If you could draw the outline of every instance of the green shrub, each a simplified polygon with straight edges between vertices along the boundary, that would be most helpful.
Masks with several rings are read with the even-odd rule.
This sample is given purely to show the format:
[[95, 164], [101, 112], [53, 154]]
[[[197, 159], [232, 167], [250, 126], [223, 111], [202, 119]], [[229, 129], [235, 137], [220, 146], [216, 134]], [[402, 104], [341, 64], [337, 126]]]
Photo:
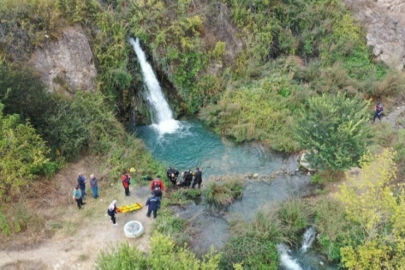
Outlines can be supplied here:
[[273, 148], [283, 151], [291, 151], [297, 149], [297, 145], [293, 140], [292, 126], [293, 112], [297, 104], [301, 102], [299, 87], [293, 83], [292, 78], [283, 74], [277, 73], [271, 75], [246, 87], [226, 91], [224, 95], [217, 106], [210, 106], [202, 110], [201, 117], [208, 125], [214, 127], [216, 131], [223, 135], [232, 137], [238, 142], [257, 140], [268, 142]]
[[41, 135], [48, 127], [45, 120], [47, 114], [54, 114], [57, 103], [53, 96], [46, 92], [46, 87], [39, 77], [34, 75], [32, 70], [19, 66], [0, 61], [0, 81], [2, 82], [2, 86], [0, 89], [0, 99], [4, 106], [4, 114], [19, 114], [23, 120], [29, 120]]
[[302, 234], [309, 225], [309, 222], [311, 213], [310, 209], [307, 204], [301, 200], [297, 199], [291, 199], [281, 203], [277, 211], [277, 216], [280, 221], [282, 226], [283, 234], [289, 238], [289, 240], [295, 244], [298, 244], [301, 239]]
[[217, 270], [221, 254], [215, 254], [212, 252], [207, 255], [201, 260], [197, 259], [195, 255], [185, 247], [177, 247], [169, 238], [159, 234], [155, 234], [151, 239], [151, 244], [148, 256], [140, 251], [135, 247], [131, 247], [127, 244], [123, 244], [117, 248], [112, 249], [110, 252], [102, 251], [101, 252], [96, 262], [96, 269], [101, 270], [142, 269], [151, 269], [162, 270], [166, 269], [173, 270], [185, 270], [194, 269]]
[[3, 111], [4, 105], [0, 104], [0, 200], [10, 201], [15, 196], [20, 194], [20, 189], [30, 183], [36, 177], [35, 173], [41, 170], [49, 161], [46, 157], [49, 151], [41, 137], [36, 133], [34, 128], [28, 123], [23, 124], [20, 120], [19, 115], [15, 115], [4, 116]]
[[168, 211], [164, 211], [158, 215], [158, 223], [157, 221], [154, 225], [154, 230], [166, 236], [174, 236], [184, 231], [186, 220], [174, 216], [172, 212]]
[[125, 243], [120, 246], [116, 248], [112, 248], [109, 252], [105, 251], [101, 251], [96, 261], [96, 270], [109, 270], [132, 269], [147, 269], [147, 258], [143, 253], [138, 250], [136, 246], [131, 246], [127, 243]]
[[355, 223], [347, 221], [344, 211], [341, 210], [343, 206], [338, 202], [332, 199], [327, 198], [323, 198], [312, 205], [315, 216], [315, 221], [316, 229], [318, 234], [316, 243], [319, 247], [321, 252], [326, 255], [329, 261], [336, 261], [340, 260], [340, 249], [350, 243], [360, 243], [365, 236], [361, 231], [361, 227]]
[[12, 232], [10, 227], [7, 221], [7, 219], [5, 215], [0, 211], [0, 227], [2, 234], [7, 236], [11, 234]]
[[229, 238], [223, 249], [223, 258], [221, 262], [221, 269], [233, 269], [233, 264], [237, 263], [241, 263], [245, 269], [278, 269], [279, 258], [276, 247], [277, 244], [285, 240], [282, 234], [282, 226], [276, 216], [271, 212], [267, 212], [259, 211], [251, 223], [243, 220], [236, 220], [231, 222], [229, 230], [230, 234]]
[[212, 181], [208, 183], [203, 191], [204, 197], [207, 203], [215, 205], [217, 207], [225, 207], [233, 203], [234, 199], [240, 198], [243, 194], [243, 181], [236, 179], [228, 180], [220, 182], [222, 183]]
[[22, 232], [26, 232], [29, 234], [37, 234], [44, 230], [45, 221], [46, 221], [44, 217], [32, 212], [21, 200], [17, 203], [8, 205], [7, 207], [3, 207], [4, 211], [0, 211], [0, 227], [1, 233], [5, 236], [11, 236], [18, 233]]
[[323, 94], [322, 96], [309, 98], [307, 108], [303, 107], [300, 116], [296, 122], [295, 134], [297, 140], [303, 149], [308, 149], [309, 153], [306, 158], [312, 168], [323, 170], [343, 170], [356, 165], [361, 155], [365, 152], [367, 144], [370, 140], [371, 136], [370, 130], [368, 124], [367, 102], [357, 99], [359, 98], [349, 99], [344, 94], [340, 94], [334, 95], [329, 95]]

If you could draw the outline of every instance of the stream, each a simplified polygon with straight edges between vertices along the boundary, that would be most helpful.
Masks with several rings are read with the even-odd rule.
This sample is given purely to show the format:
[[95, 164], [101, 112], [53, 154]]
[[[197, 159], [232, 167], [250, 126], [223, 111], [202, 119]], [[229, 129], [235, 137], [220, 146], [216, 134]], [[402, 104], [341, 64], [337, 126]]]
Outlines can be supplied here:
[[[203, 185], [213, 177], [237, 175], [246, 179], [242, 198], [238, 200], [225, 210], [219, 212], [197, 201], [185, 207], [175, 209], [177, 215], [190, 221], [196, 233], [193, 237], [192, 250], [199, 255], [205, 254], [213, 246], [217, 249], [222, 249], [228, 237], [228, 218], [236, 214], [249, 222], [261, 207], [278, 203], [293, 197], [301, 197], [311, 194], [311, 187], [308, 176], [297, 170], [298, 166], [296, 156], [277, 153], [268, 149], [257, 143], [237, 144], [230, 140], [219, 136], [205, 128], [202, 123], [194, 119], [175, 120], [169, 105], [166, 100], [151, 66], [147, 61], [138, 39], [129, 39], [138, 58], [146, 88], [145, 99], [149, 104], [152, 117], [152, 124], [148, 126], [130, 126], [127, 130], [143, 140], [154, 157], [168, 166], [176, 167], [180, 172], [190, 169], [194, 171], [199, 166], [203, 174]], [[315, 229], [304, 234], [303, 246], [298, 250], [291, 250], [281, 242], [278, 247], [281, 262], [280, 269], [290, 270], [311, 269], [332, 269], [317, 255], [311, 252], [311, 246], [316, 234]]]

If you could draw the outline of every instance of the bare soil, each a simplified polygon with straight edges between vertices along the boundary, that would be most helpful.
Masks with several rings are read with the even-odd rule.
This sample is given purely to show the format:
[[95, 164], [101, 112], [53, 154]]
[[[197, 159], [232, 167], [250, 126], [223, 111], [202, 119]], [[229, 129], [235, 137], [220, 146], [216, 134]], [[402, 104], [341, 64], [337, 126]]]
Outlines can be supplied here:
[[[150, 195], [148, 186], [135, 187], [130, 186], [131, 196], [126, 197], [122, 186], [118, 179], [105, 179], [102, 170], [97, 168], [99, 163], [97, 158], [88, 157], [60, 171], [51, 182], [48, 182], [48, 187], [42, 187], [46, 192], [37, 194], [36, 198], [32, 198], [31, 207], [42, 214], [47, 219], [40, 238], [22, 233], [17, 235], [0, 248], [0, 269], [8, 270], [17, 269], [27, 269], [31, 270], [42, 269], [53, 269], [57, 270], [68, 269], [94, 269], [97, 256], [101, 250], [107, 250], [122, 243], [127, 242], [132, 246], [136, 246], [141, 250], [147, 252], [148, 248], [150, 231], [154, 220], [146, 217], [146, 208], [130, 213], [117, 214], [117, 226], [113, 226], [106, 213], [108, 206], [114, 199], [118, 200], [117, 206], [139, 202], [144, 204]], [[83, 172], [87, 180], [92, 172], [99, 178], [100, 196], [97, 200], [92, 198], [90, 187], [87, 191], [86, 205], [80, 211], [72, 197], [72, 190], [76, 182], [78, 172]], [[124, 233], [123, 227], [129, 220], [137, 220], [141, 222], [145, 230], [144, 234], [138, 238], [127, 238]]]

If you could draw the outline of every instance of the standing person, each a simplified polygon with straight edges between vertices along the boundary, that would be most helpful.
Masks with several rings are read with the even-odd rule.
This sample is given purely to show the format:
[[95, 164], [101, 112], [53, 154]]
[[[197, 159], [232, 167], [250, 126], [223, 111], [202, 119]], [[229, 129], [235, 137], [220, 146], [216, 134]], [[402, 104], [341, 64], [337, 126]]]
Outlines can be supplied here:
[[128, 196], [130, 195], [129, 187], [130, 185], [130, 175], [126, 172], [121, 175], [121, 177], [122, 183], [125, 191], [125, 195]]
[[381, 122], [381, 118], [383, 111], [383, 104], [382, 106], [381, 102], [379, 102], [376, 104], [375, 111], [373, 119], [373, 123], [374, 123], [376, 118], [378, 118]]
[[81, 191], [82, 198], [83, 200], [85, 199], [85, 195], [87, 195], [85, 191], [86, 185], [86, 180], [82, 173], [79, 173], [78, 176], [78, 180], [77, 178], [78, 185]]
[[193, 190], [195, 186], [197, 183], [199, 190], [202, 182], [202, 173], [199, 169], [199, 166], [198, 168], [197, 166], [196, 171], [194, 175], [194, 180], [192, 186]]
[[80, 210], [85, 203], [83, 203], [82, 199], [82, 195], [81, 190], [80, 190], [78, 185], [77, 184], [73, 190], [73, 199], [75, 199], [78, 207]]
[[160, 178], [160, 175], [157, 175], [157, 178], [152, 181], [150, 186], [150, 190], [152, 190], [152, 191], [156, 189], [157, 188], [164, 191], [165, 189], [163, 182]]
[[98, 182], [97, 178], [95, 178], [94, 174], [91, 174], [90, 177], [90, 181], [91, 189], [93, 194], [93, 198], [97, 199], [99, 197], [98, 194]]
[[147, 217], [150, 217], [150, 215], [153, 211], [153, 217], [156, 218], [157, 216], [157, 211], [160, 207], [160, 199], [157, 197], [156, 196], [154, 192], [151, 192], [152, 196], [148, 198], [146, 204], [148, 207]]
[[116, 220], [115, 215], [117, 212], [117, 208], [116, 206], [117, 200], [115, 200], [109, 205], [107, 213], [108, 213], [108, 214], [111, 218], [111, 220], [114, 226], [118, 225], [118, 223], [116, 223]]

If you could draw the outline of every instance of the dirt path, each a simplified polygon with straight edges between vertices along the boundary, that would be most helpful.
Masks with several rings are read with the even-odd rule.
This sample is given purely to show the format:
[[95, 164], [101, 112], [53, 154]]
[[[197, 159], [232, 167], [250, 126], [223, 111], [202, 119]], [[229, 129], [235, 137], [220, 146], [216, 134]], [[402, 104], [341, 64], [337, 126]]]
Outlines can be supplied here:
[[[60, 222], [61, 226], [50, 239], [42, 241], [40, 245], [22, 250], [0, 250], [0, 269], [6, 270], [19, 269], [41, 270], [46, 269], [64, 270], [71, 269], [94, 269], [96, 259], [100, 251], [124, 242], [137, 246], [141, 251], [147, 251], [149, 242], [149, 236], [154, 220], [146, 217], [146, 208], [131, 213], [117, 214], [117, 220], [118, 226], [112, 226], [110, 219], [106, 214], [107, 207], [112, 200], [118, 199], [118, 206], [138, 202], [144, 204], [150, 194], [147, 186], [137, 188], [131, 187], [132, 195], [125, 198], [122, 186], [115, 186], [103, 179], [105, 185], [110, 187], [100, 191], [100, 199], [93, 199], [90, 195], [86, 200], [86, 204], [82, 210], [78, 210], [75, 204], [70, 197], [71, 188], [76, 180], [78, 171], [84, 172], [87, 177], [92, 172], [97, 172], [91, 164], [91, 158], [70, 166], [59, 172], [55, 180], [61, 183], [61, 189], [67, 192], [61, 192], [67, 199], [56, 200], [46, 199], [47, 203], [52, 204], [55, 214], [63, 207], [63, 216]], [[130, 239], [125, 236], [123, 229], [124, 225], [131, 220], [139, 220], [143, 225], [146, 231], [140, 238]], [[50, 226], [53, 221], [49, 220], [46, 226]]]
[[[397, 129], [401, 127], [404, 128], [405, 128], [405, 126], [401, 126], [405, 123], [405, 108], [405, 104], [402, 104], [392, 108], [391, 113], [384, 117], [382, 119], [383, 122], [389, 122], [393, 127]], [[401, 122], [402, 124], [402, 125], [400, 124]], [[404, 121], [400, 121], [403, 120], [404, 120]]]

